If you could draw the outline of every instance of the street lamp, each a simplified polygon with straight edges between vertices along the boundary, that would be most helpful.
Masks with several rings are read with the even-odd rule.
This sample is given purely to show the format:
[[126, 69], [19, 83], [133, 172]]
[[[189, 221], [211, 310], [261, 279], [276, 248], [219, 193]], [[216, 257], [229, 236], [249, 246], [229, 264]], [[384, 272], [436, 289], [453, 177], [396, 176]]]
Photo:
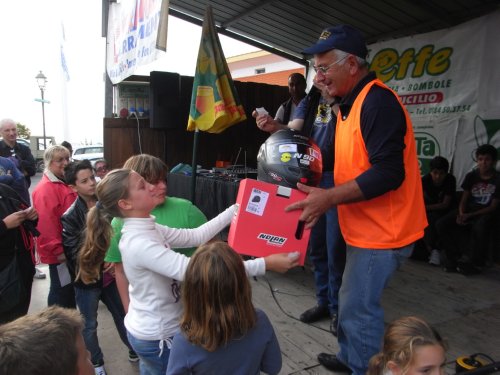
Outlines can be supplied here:
[[43, 124], [43, 138], [44, 150], [46, 150], [46, 141], [45, 122], [45, 118], [44, 103], [45, 105], [44, 93], [47, 81], [47, 77], [43, 74], [41, 70], [40, 70], [39, 74], [35, 77], [41, 93], [42, 114], [43, 121], [42, 126]]

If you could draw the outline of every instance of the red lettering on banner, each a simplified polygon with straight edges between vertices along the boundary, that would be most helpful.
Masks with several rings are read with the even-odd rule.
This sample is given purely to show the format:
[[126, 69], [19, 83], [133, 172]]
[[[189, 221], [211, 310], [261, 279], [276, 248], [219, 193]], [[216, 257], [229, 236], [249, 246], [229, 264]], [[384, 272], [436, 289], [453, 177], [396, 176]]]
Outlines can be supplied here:
[[400, 95], [401, 100], [404, 105], [414, 105], [429, 104], [438, 103], [442, 102], [444, 97], [442, 92], [432, 92], [428, 93]]

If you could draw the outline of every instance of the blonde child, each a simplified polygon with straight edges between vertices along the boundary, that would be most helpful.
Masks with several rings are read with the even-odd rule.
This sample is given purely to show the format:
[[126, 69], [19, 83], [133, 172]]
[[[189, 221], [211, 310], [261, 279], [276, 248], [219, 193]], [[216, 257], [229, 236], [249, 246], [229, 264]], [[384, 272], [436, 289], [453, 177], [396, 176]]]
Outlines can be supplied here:
[[[87, 216], [87, 233], [80, 255], [79, 277], [85, 282], [95, 281], [99, 276], [105, 253], [109, 245], [113, 232], [106, 215], [125, 219], [119, 246], [122, 257], [124, 269], [130, 284], [129, 288], [130, 304], [125, 320], [129, 341], [135, 351], [139, 355], [141, 374], [165, 374], [173, 336], [178, 329], [182, 307], [180, 301], [180, 285], [189, 262], [189, 258], [170, 249], [197, 246], [208, 241], [229, 224], [237, 209], [235, 204], [214, 219], [196, 229], [174, 229], [156, 224], [150, 213], [164, 198], [155, 193], [154, 186], [148, 183], [136, 172], [126, 169], [119, 169], [110, 172], [97, 186], [96, 194], [99, 200], [95, 207], [90, 209]], [[245, 262], [245, 267], [248, 275], [261, 275], [268, 269], [283, 272], [297, 264], [296, 258], [288, 258], [288, 254], [274, 254], [267, 257]]]
[[423, 320], [417, 317], [410, 316], [396, 320], [389, 324], [386, 330], [383, 341], [383, 348], [381, 352], [371, 358], [368, 370], [367, 375], [415, 375], [419, 374], [432, 375], [444, 375], [445, 357], [446, 345], [440, 335], [436, 330]]

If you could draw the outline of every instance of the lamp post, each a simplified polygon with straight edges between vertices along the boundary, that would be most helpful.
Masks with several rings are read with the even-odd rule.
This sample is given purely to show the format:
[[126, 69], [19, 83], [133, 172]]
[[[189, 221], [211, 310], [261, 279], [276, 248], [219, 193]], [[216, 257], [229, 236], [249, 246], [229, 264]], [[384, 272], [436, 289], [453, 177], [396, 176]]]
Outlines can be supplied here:
[[43, 74], [41, 70], [40, 70], [39, 74], [35, 77], [37, 81], [37, 83], [40, 89], [41, 95], [42, 112], [42, 116], [43, 122], [42, 121], [43, 129], [43, 138], [44, 150], [46, 150], [46, 142], [45, 121], [45, 113], [44, 106], [45, 104], [44, 93], [47, 81], [47, 77]]

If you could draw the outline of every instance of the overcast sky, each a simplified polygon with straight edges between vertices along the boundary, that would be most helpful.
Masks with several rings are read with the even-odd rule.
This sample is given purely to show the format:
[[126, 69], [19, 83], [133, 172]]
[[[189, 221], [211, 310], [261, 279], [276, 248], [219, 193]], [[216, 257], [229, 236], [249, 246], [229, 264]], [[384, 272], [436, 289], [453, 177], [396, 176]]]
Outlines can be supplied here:
[[[45, 97], [51, 103], [45, 105], [46, 125], [46, 134], [55, 136], [58, 143], [65, 139], [73, 143], [102, 142], [102, 122], [104, 107], [105, 40], [101, 36], [101, 0], [53, 0], [49, 1], [31, 0], [0, 1], [2, 48], [0, 63], [2, 78], [0, 94], [0, 118], [8, 117], [29, 127], [34, 135], [42, 135], [42, 111], [40, 103], [33, 100], [41, 96], [35, 77], [41, 69], [48, 79]], [[194, 75], [201, 32], [200, 27], [169, 16], [169, 23], [167, 53], [160, 60], [138, 70], [136, 74], [148, 75], [151, 70], [178, 72], [182, 75]], [[226, 37], [220, 36], [226, 58], [257, 49]], [[62, 24], [66, 33], [65, 54], [71, 81], [65, 83], [60, 66], [60, 45], [62, 38]]]

